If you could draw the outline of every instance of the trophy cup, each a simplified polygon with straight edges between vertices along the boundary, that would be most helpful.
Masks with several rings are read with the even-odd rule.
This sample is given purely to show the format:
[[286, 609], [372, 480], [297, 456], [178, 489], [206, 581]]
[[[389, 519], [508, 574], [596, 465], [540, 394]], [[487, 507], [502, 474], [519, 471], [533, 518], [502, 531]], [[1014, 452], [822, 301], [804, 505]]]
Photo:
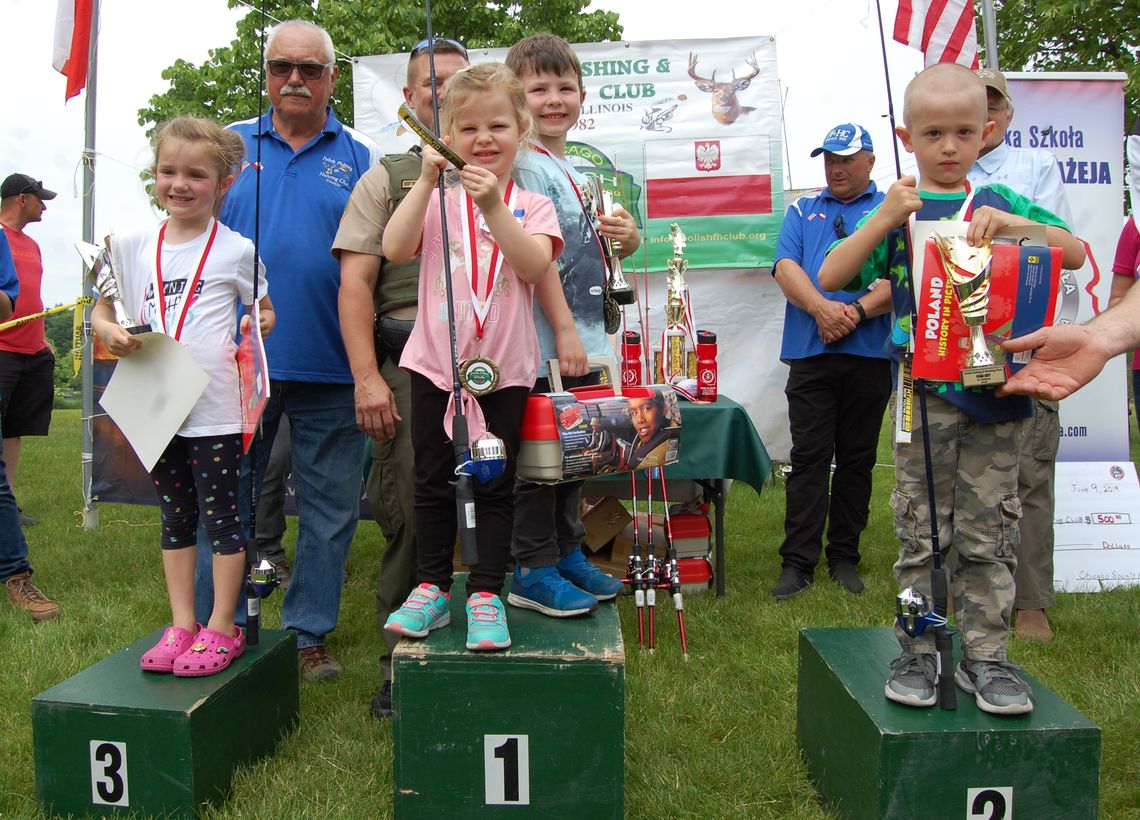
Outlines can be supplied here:
[[962, 386], [967, 387], [997, 386], [1006, 383], [1005, 364], [997, 362], [985, 339], [983, 327], [988, 314], [991, 275], [992, 247], [988, 242], [981, 247], [970, 247], [963, 236], [944, 237], [935, 232], [932, 236], [940, 255], [944, 269], [950, 280], [964, 320], [969, 330], [969, 350], [966, 356], [965, 367], [960, 371]]
[[662, 352], [662, 377], [667, 383], [672, 377], [688, 378], [688, 359], [686, 341], [686, 310], [688, 290], [684, 277], [688, 265], [683, 255], [686, 242], [686, 238], [678, 223], [671, 223], [670, 235], [674, 249], [673, 257], [667, 261], [666, 331], [664, 337], [664, 348]]
[[[608, 295], [617, 305], [627, 305], [635, 303], [637, 299], [636, 289], [625, 279], [620, 258], [620, 248], [615, 241], [599, 234], [609, 273], [607, 287]], [[614, 206], [612, 194], [604, 188], [601, 176], [591, 175], [588, 179], [597, 215], [613, 216]]]
[[103, 247], [83, 242], [77, 242], [76, 247], [84, 261], [87, 281], [103, 298], [112, 307], [117, 323], [133, 335], [150, 332], [151, 328], [147, 325], [138, 325], [128, 314], [122, 302], [122, 292], [114, 260], [112, 248], [112, 235], [105, 238]]

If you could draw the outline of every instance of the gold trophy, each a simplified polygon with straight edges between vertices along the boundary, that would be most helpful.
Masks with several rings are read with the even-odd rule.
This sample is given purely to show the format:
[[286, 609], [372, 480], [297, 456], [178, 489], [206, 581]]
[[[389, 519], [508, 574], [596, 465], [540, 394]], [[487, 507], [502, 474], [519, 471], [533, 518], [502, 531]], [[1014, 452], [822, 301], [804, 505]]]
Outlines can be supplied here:
[[662, 377], [667, 382], [673, 377], [685, 378], [690, 377], [685, 325], [688, 290], [684, 277], [687, 268], [687, 262], [683, 255], [686, 243], [686, 238], [678, 223], [671, 223], [670, 235], [674, 250], [673, 257], [667, 261], [666, 327], [662, 357]]
[[979, 248], [968, 245], [964, 236], [943, 237], [935, 231], [932, 236], [940, 255], [944, 269], [950, 280], [964, 320], [969, 330], [969, 347], [964, 368], [960, 371], [962, 386], [969, 387], [997, 386], [1006, 383], [1005, 365], [997, 362], [985, 339], [983, 329], [988, 313], [991, 276], [992, 246], [988, 242]]
[[112, 247], [112, 235], [108, 235], [104, 241], [104, 247], [84, 242], [76, 242], [76, 248], [83, 259], [86, 270], [86, 278], [89, 283], [103, 298], [112, 307], [116, 321], [132, 335], [150, 332], [151, 328], [147, 325], [138, 325], [128, 314], [122, 302], [122, 290], [117, 271], [117, 264]]
[[[635, 303], [637, 299], [636, 289], [625, 279], [620, 258], [620, 243], [599, 234], [609, 273], [607, 287], [609, 297], [618, 305], [627, 305]], [[613, 194], [604, 188], [601, 176], [589, 175], [589, 183], [597, 215], [614, 216]]]

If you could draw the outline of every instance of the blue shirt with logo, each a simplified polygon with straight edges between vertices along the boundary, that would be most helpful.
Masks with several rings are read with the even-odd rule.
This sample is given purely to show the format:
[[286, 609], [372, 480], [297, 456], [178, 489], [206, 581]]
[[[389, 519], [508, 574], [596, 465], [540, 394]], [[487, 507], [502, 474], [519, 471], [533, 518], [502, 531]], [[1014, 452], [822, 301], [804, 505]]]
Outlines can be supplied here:
[[19, 290], [19, 281], [10, 247], [4, 231], [0, 227], [0, 291], [9, 296], [14, 311]]
[[247, 155], [242, 170], [223, 202], [220, 221], [253, 241], [257, 201], [257, 147], [261, 146], [259, 255], [265, 263], [271, 298], [277, 315], [276, 329], [264, 340], [271, 377], [276, 380], [349, 384], [353, 381], [340, 330], [338, 307], [340, 268], [330, 249], [351, 191], [359, 178], [383, 156], [378, 146], [364, 135], [340, 123], [330, 109], [322, 132], [296, 152], [272, 125], [272, 112], [228, 126], [246, 141]]
[[[818, 290], [818, 272], [829, 248], [839, 238], [839, 229], [844, 235], [853, 233], [859, 222], [883, 200], [884, 196], [872, 181], [867, 190], [850, 202], [844, 203], [835, 198], [826, 189], [819, 195], [801, 197], [788, 209], [779, 236], [773, 269], [784, 258], [801, 266]], [[826, 344], [820, 339], [815, 318], [789, 301], [786, 306], [782, 345], [780, 357], [784, 361], [807, 358], [826, 353], [834, 353], [875, 358], [888, 358], [883, 346], [890, 326], [889, 316], [874, 317], [858, 324], [853, 332], [833, 343]], [[867, 293], [865, 288], [856, 293], [843, 292], [821, 293], [829, 300], [849, 304]]]

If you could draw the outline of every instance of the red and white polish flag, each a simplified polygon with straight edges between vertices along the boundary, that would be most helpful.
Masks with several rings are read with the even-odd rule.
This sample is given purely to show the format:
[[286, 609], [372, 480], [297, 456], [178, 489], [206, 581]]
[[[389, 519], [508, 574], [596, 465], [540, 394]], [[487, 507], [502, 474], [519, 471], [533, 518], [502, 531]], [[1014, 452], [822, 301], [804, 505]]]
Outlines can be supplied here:
[[90, 54], [90, 35], [94, 0], [58, 0], [52, 63], [53, 67], [67, 77], [65, 101], [77, 95], [86, 86]]
[[923, 52], [926, 67], [943, 62], [954, 62], [973, 69], [979, 68], [977, 39], [973, 6], [971, 0], [899, 0], [892, 39]]
[[765, 214], [772, 212], [772, 191], [768, 140], [752, 137], [730, 137], [718, 136], [705, 139], [666, 139], [645, 143], [646, 160], [651, 176], [646, 182], [647, 217], [651, 219], [669, 219], [683, 217]]

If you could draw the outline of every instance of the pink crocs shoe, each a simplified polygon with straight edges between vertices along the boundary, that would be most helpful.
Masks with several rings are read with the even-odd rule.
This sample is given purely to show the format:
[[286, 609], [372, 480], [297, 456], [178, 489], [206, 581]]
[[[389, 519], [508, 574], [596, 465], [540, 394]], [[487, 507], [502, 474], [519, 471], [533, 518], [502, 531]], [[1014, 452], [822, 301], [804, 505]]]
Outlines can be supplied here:
[[[146, 671], [164, 673], [172, 672], [175, 660], [189, 648], [194, 640], [194, 634], [187, 630], [172, 625], [164, 633], [162, 637], [156, 645], [141, 656], [140, 667]], [[199, 630], [202, 626], [196, 625]]]
[[173, 663], [173, 675], [181, 677], [193, 677], [213, 675], [226, 669], [231, 662], [243, 654], [245, 647], [245, 637], [242, 630], [235, 626], [234, 635], [228, 636], [205, 627], [201, 628], [191, 644]]

